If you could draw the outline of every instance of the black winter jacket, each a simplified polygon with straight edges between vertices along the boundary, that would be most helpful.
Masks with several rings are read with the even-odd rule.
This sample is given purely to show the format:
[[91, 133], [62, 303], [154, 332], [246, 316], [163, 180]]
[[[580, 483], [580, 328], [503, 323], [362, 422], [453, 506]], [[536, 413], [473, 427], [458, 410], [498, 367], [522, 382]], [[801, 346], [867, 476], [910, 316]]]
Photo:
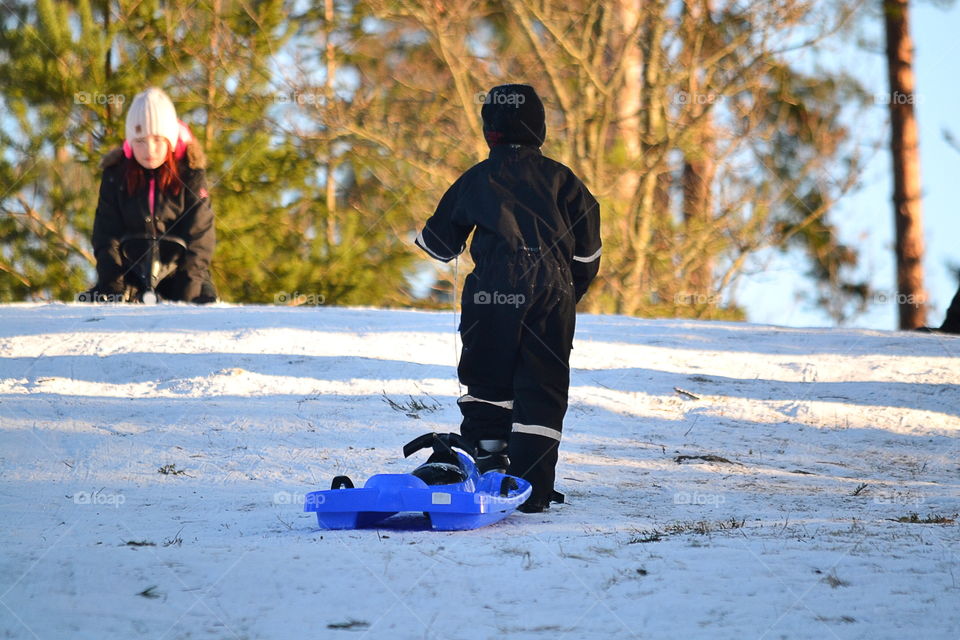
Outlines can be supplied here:
[[206, 160], [197, 142], [190, 142], [186, 148], [186, 152], [179, 161], [178, 168], [182, 184], [179, 194], [172, 196], [157, 189], [155, 194], [154, 211], [151, 216], [146, 186], [135, 194], [128, 193], [125, 182], [125, 163], [136, 160], [125, 158], [121, 149], [112, 150], [101, 162], [103, 173], [94, 225], [92, 242], [97, 263], [98, 289], [106, 293], [121, 293], [124, 287], [124, 273], [120, 253], [120, 239], [129, 234], [147, 234], [178, 237], [186, 243], [187, 251], [179, 268], [184, 284], [180, 299], [190, 301], [198, 296], [204, 282], [210, 280], [209, 269], [215, 246], [214, 216], [211, 209], [204, 166]]
[[554, 259], [569, 274], [570, 282], [562, 283], [572, 287], [578, 302], [598, 272], [601, 252], [599, 205], [590, 192], [569, 168], [541, 154], [538, 148], [527, 145], [497, 145], [492, 147], [488, 159], [472, 167], [449, 188], [415, 242], [433, 258], [446, 262], [461, 254], [471, 230], [476, 229], [470, 250], [478, 272], [483, 272], [487, 263], [506, 260], [520, 251], [541, 253], [544, 259]]

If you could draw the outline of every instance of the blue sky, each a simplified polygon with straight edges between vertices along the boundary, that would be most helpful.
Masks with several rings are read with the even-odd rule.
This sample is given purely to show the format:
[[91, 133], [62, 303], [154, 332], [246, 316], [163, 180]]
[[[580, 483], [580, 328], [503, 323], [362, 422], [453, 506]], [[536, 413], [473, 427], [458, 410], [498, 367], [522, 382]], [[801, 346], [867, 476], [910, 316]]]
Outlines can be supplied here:
[[[920, 135], [924, 225], [926, 245], [925, 272], [930, 304], [929, 324], [938, 327], [957, 288], [956, 278], [947, 266], [952, 263], [960, 268], [960, 175], [960, 153], [948, 145], [941, 132], [946, 128], [960, 138], [960, 76], [957, 61], [960, 56], [960, 2], [948, 8], [913, 2], [911, 30], [916, 48], [917, 102]], [[840, 226], [842, 237], [861, 251], [861, 268], [879, 292], [895, 293], [895, 267], [890, 156], [885, 147], [878, 154], [864, 148], [864, 153], [871, 157], [864, 173], [862, 188], [842, 201], [830, 219]], [[772, 256], [759, 273], [745, 277], [738, 288], [737, 301], [747, 308], [749, 321], [790, 326], [833, 326], [833, 320], [797, 295], [801, 290], [811, 291], [812, 284], [803, 278], [804, 264], [795, 256]], [[881, 49], [876, 54], [854, 45], [833, 52], [834, 62], [854, 73], [872, 94], [888, 93], [881, 24], [879, 18], [865, 33]], [[894, 303], [878, 301], [851, 322], [852, 326], [893, 330], [897, 325], [897, 309]], [[890, 139], [886, 105], [878, 104], [857, 125], [865, 132], [882, 131], [885, 146]]]

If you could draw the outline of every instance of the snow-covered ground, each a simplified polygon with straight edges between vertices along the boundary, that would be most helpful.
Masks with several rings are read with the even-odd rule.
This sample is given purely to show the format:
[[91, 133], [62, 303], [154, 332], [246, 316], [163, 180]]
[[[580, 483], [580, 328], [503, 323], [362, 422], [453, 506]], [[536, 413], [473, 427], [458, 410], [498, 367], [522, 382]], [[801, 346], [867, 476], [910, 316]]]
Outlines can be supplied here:
[[[581, 316], [572, 361], [572, 389], [558, 476], [568, 502], [540, 515], [515, 514], [499, 525], [459, 534], [395, 530], [319, 531], [314, 514], [302, 513], [303, 493], [328, 487], [334, 474], [361, 480], [376, 472], [409, 470], [398, 449], [423, 431], [458, 428], [453, 314], [360, 309], [247, 307], [13, 305], [0, 308], [0, 638], [565, 638], [960, 638], [960, 342], [960, 338], [874, 331], [781, 329], [754, 325]], [[899, 522], [912, 514], [941, 524]]]

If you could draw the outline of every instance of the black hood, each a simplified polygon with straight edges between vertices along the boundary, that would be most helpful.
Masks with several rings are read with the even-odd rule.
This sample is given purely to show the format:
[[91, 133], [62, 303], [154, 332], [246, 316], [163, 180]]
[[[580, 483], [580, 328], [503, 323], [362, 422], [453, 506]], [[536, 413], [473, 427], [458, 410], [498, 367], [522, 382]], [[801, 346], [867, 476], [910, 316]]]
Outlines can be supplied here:
[[489, 146], [504, 144], [517, 144], [540, 147], [545, 139], [545, 114], [543, 104], [532, 86], [523, 84], [508, 84], [494, 87], [485, 97], [481, 111], [485, 138]]

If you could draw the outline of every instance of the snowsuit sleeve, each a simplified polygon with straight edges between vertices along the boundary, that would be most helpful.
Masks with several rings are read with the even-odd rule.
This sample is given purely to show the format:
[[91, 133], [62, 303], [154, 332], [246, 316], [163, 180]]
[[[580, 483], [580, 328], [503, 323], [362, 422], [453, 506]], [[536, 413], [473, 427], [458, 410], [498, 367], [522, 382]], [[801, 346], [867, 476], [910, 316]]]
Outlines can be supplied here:
[[468, 236], [473, 229], [473, 225], [465, 225], [455, 220], [455, 214], [459, 205], [459, 194], [463, 181], [462, 177], [447, 190], [441, 199], [434, 214], [428, 220], [425, 226], [416, 239], [415, 243], [431, 257], [444, 262], [448, 262], [459, 255], [464, 250]]
[[121, 293], [124, 287], [122, 263], [120, 253], [120, 240], [124, 234], [124, 227], [118, 201], [119, 179], [118, 171], [108, 167], [103, 173], [93, 228], [92, 243], [96, 260], [97, 280], [96, 289], [103, 293]]
[[211, 207], [204, 169], [193, 169], [185, 178], [184, 214], [177, 226], [178, 235], [182, 236], [188, 246], [182, 267], [188, 279], [183, 295], [183, 300], [190, 301], [199, 295], [204, 282], [209, 280], [209, 270], [216, 243], [213, 212]]
[[583, 183], [573, 175], [571, 177], [564, 201], [575, 240], [574, 254], [571, 265], [575, 295], [577, 302], [585, 295], [589, 286], [599, 271], [601, 249], [599, 204]]

